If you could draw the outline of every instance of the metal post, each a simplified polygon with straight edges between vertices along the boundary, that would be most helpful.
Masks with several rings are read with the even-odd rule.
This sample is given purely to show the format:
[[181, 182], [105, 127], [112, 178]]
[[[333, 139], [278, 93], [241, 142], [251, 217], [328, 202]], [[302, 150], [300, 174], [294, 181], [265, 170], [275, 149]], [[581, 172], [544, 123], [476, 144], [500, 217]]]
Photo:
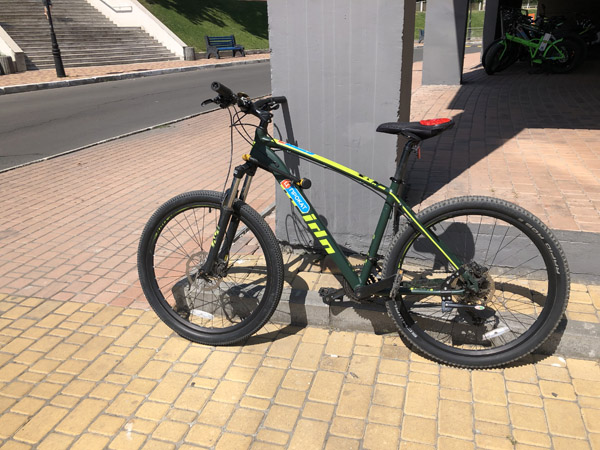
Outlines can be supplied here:
[[60, 51], [54, 30], [50, 5], [48, 4], [48, 0], [43, 0], [47, 12], [47, 16], [49, 23], [51, 36], [52, 48], [52, 53], [54, 61], [57, 77], [66, 77]]
[[471, 41], [472, 31], [472, 0], [469, 0], [469, 11], [468, 28], [467, 41]]

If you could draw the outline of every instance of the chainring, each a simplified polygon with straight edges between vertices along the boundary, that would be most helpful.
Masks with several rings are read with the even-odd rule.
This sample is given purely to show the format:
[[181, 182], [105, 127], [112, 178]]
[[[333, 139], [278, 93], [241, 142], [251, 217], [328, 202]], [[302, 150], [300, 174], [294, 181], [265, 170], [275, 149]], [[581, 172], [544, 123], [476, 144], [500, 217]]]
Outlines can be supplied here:
[[[371, 302], [370, 298], [361, 299], [357, 297], [352, 287], [345, 278], [342, 278], [342, 287], [344, 291], [345, 296], [350, 300], [356, 303], [362, 304]], [[377, 278], [382, 271], [382, 270], [377, 261], [373, 266], [370, 274], [366, 282], [367, 285], [371, 284], [377, 281]], [[353, 270], [356, 271], [362, 268], [362, 265], [357, 265], [352, 267]]]

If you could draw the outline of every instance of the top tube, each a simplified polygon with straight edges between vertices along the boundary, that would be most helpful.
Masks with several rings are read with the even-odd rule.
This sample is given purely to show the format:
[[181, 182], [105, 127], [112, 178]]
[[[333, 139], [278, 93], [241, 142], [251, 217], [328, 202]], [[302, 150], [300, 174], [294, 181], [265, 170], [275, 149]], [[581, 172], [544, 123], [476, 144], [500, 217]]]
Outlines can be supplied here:
[[390, 188], [356, 171], [334, 161], [309, 151], [280, 140], [268, 138], [268, 140], [262, 140], [269, 147], [289, 151], [297, 155], [322, 166], [324, 166], [353, 179], [360, 183], [372, 188], [382, 193], [391, 195], [397, 204], [401, 204], [400, 200]]

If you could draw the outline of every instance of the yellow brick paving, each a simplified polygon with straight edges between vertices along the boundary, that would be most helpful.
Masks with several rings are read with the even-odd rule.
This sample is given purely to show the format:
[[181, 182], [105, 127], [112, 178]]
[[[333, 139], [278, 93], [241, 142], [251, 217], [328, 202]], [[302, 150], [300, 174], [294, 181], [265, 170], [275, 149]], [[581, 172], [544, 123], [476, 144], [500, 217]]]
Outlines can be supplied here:
[[334, 331], [312, 327], [302, 328], [270, 324], [243, 346], [211, 347], [193, 344], [175, 335], [150, 311], [96, 303], [63, 302], [0, 294], [0, 449], [185, 449], [204, 448], [227, 449], [457, 449], [600, 449], [600, 365], [593, 361], [554, 357], [530, 359], [521, 364], [498, 370], [470, 371], [441, 366], [410, 352], [397, 336]]
[[[314, 255], [300, 255], [296, 253], [287, 253], [283, 255], [285, 268], [284, 287], [318, 292], [319, 288], [326, 286], [338, 288], [342, 286], [342, 277], [337, 267], [332, 267], [329, 259], [323, 259]], [[587, 285], [580, 283], [571, 283], [571, 289], [566, 314], [567, 320], [591, 323], [600, 323], [600, 285]], [[351, 264], [359, 265], [365, 260], [358, 258], [351, 258]]]

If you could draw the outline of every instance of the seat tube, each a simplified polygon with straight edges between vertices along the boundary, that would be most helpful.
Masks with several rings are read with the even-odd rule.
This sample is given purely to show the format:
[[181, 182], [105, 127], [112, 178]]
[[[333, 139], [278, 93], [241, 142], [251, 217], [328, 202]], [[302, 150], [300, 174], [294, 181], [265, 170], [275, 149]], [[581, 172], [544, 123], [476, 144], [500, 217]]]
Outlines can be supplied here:
[[[395, 189], [395, 192], [398, 198], [402, 198], [404, 194], [405, 184], [405, 176], [410, 155], [419, 146], [419, 142], [409, 139], [405, 144], [399, 161], [398, 161], [395, 174], [391, 181], [398, 183], [398, 185]], [[394, 212], [393, 223], [393, 233], [396, 234], [399, 230], [400, 209], [398, 204], [395, 204], [393, 208]]]
[[[401, 155], [396, 168], [396, 171], [392, 180], [399, 184], [402, 189], [405, 182], [405, 176], [407, 168], [410, 155], [417, 147], [419, 143], [413, 140], [408, 140], [405, 144]], [[402, 194], [399, 190], [398, 194], [401, 195]]]
[[378, 252], [392, 209], [392, 199], [388, 196], [382, 210], [378, 223], [369, 248], [367, 260], [363, 266], [359, 278], [361, 286], [365, 284], [370, 274]]
[[[388, 222], [393, 208], [398, 209], [398, 205], [392, 194], [396, 194], [397, 198], [401, 195], [404, 184], [404, 179], [410, 154], [415, 150], [418, 142], [410, 138], [405, 144], [399, 161], [398, 162], [395, 173], [391, 180], [389, 191], [373, 236], [368, 253], [367, 260], [363, 266], [360, 276], [360, 280], [361, 286], [365, 284], [370, 274], [378, 252]], [[393, 227], [396, 228], [395, 222]]]

